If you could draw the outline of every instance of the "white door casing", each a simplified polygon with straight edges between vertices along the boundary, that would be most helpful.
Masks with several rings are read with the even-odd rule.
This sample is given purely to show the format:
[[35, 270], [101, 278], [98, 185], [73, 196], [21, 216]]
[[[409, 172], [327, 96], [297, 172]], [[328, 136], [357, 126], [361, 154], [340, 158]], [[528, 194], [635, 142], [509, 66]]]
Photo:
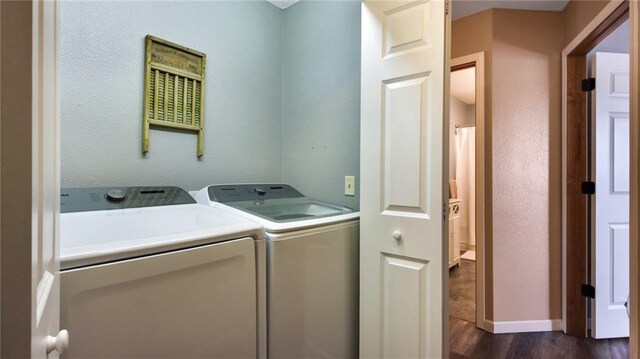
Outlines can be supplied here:
[[59, 4], [55, 1], [35, 1], [33, 5], [33, 61], [32, 108], [33, 114], [32, 169], [32, 331], [31, 358], [56, 358], [59, 351], [63, 351], [67, 343], [64, 332], [58, 336], [59, 322], [59, 223], [59, 172], [59, 115], [57, 43], [58, 39], [57, 13]]
[[446, 266], [446, 250], [443, 244], [445, 197], [443, 190], [443, 163], [445, 114], [446, 36], [448, 18], [445, 13], [445, 2], [441, 0], [425, 1], [364, 1], [362, 7], [361, 161], [360, 310], [360, 356], [364, 358], [418, 358], [446, 356], [444, 307], [447, 295], [443, 274]]
[[629, 128], [629, 58], [627, 54], [597, 53], [592, 61], [592, 77], [596, 77], [596, 88], [593, 94], [594, 145], [592, 150], [594, 154], [596, 191], [595, 198], [594, 243], [592, 247], [592, 255], [594, 259], [592, 270], [596, 291], [595, 303], [592, 307], [592, 334], [594, 338], [604, 338], [625, 337], [629, 336], [629, 322], [624, 305], [629, 293]]

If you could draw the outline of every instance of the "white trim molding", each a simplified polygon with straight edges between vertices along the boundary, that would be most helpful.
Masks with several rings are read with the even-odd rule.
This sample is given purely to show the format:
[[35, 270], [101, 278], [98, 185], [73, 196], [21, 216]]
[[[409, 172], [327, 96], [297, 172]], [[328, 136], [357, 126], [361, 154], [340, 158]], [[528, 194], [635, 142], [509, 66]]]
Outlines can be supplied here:
[[560, 319], [553, 319], [551, 320], [541, 320], [519, 321], [499, 321], [493, 322], [486, 319], [484, 327], [489, 331], [495, 334], [514, 333], [539, 332], [556, 331], [563, 330], [563, 321]]
[[486, 275], [485, 270], [486, 266], [485, 261], [485, 175], [484, 167], [485, 159], [485, 134], [486, 130], [485, 111], [485, 55], [483, 51], [452, 59], [450, 64], [452, 68], [468, 67], [475, 67], [476, 71], [476, 150], [476, 155], [475, 159], [476, 163], [475, 185], [476, 201], [476, 231], [475, 235], [476, 241], [475, 247], [476, 253], [476, 319], [477, 327], [482, 329], [487, 330], [483, 325], [485, 322], [486, 304], [485, 303], [487, 294], [485, 290]]

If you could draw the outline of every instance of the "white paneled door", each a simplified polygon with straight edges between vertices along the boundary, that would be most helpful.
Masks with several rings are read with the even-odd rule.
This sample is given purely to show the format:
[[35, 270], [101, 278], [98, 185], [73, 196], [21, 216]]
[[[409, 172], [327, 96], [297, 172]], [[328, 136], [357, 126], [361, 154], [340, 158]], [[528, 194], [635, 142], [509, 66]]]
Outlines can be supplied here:
[[595, 181], [596, 185], [595, 202], [595, 242], [592, 247], [594, 260], [592, 270], [596, 291], [595, 303], [592, 307], [592, 333], [595, 338], [604, 338], [625, 337], [629, 335], [629, 322], [624, 305], [629, 293], [629, 138], [629, 58], [628, 54], [597, 53], [592, 63], [592, 76], [596, 78], [596, 87], [593, 113], [595, 134]]
[[32, 242], [32, 335], [31, 358], [55, 358], [67, 348], [68, 337], [65, 331], [59, 333], [59, 257], [58, 253], [59, 195], [59, 107], [57, 69], [57, 43], [58, 39], [57, 14], [58, 3], [54, 1], [33, 1], [33, 48], [32, 107], [33, 113], [32, 166]]
[[364, 358], [432, 358], [445, 356], [444, 334], [447, 329], [444, 316], [445, 286], [443, 276], [446, 263], [443, 242], [445, 195], [443, 188], [443, 167], [445, 110], [446, 40], [448, 17], [444, 0], [425, 1], [364, 1], [362, 5], [361, 168], [360, 305], [360, 356]]

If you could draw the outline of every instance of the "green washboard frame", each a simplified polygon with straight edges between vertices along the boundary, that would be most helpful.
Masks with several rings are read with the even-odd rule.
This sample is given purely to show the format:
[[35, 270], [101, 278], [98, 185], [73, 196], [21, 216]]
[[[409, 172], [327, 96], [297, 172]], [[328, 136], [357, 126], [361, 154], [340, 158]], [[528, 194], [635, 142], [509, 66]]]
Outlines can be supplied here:
[[143, 140], [142, 149], [143, 153], [149, 152], [149, 135], [150, 125], [166, 127], [177, 129], [197, 132], [197, 156], [201, 157], [204, 152], [204, 114], [205, 72], [206, 54], [170, 42], [147, 34], [146, 38], [146, 56], [143, 122]]

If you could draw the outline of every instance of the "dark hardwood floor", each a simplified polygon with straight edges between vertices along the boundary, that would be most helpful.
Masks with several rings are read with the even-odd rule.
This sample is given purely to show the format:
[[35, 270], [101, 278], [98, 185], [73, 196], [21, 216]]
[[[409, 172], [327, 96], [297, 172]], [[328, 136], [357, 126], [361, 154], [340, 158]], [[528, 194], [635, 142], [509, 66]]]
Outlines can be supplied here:
[[450, 317], [450, 359], [475, 358], [488, 358], [492, 359], [507, 358], [515, 358], [519, 359], [532, 358], [548, 359], [555, 358], [569, 359], [574, 358], [582, 359], [591, 358], [605, 359], [610, 358], [629, 358], [628, 339], [617, 339], [597, 340], [590, 338], [579, 338], [565, 335], [561, 332], [522, 333], [514, 334], [492, 334], [476, 328], [475, 324], [452, 317]]
[[502, 358], [527, 359], [551, 359], [555, 358], [568, 359], [575, 358], [579, 359], [596, 358], [600, 359], [629, 358], [628, 339], [597, 340], [590, 338], [580, 338], [568, 336], [561, 332], [550, 332], [507, 334], [492, 334], [476, 328], [475, 323], [475, 262], [462, 259], [460, 267], [454, 267], [449, 271], [450, 283], [449, 303], [450, 323], [450, 359], [477, 358], [498, 359]]
[[471, 260], [461, 259], [459, 265], [449, 269], [450, 286], [449, 289], [449, 316], [475, 323], [476, 319], [476, 287], [475, 268], [476, 262]]

